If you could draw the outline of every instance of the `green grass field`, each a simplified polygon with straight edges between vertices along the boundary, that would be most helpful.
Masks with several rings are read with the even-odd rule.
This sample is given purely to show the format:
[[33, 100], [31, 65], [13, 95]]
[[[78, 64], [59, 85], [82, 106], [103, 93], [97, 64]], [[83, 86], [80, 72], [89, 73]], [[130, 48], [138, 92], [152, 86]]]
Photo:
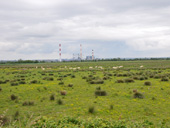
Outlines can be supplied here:
[[[63, 126], [70, 127], [78, 126], [74, 121], [64, 121], [66, 117], [81, 122], [90, 122], [94, 123], [94, 127], [105, 127], [106, 121], [110, 122], [114, 121], [118, 123], [122, 123], [123, 126], [130, 127], [170, 127], [170, 84], [169, 80], [170, 76], [170, 61], [166, 60], [162, 61], [126, 61], [104, 62], [84, 62], [56, 63], [32, 64], [0, 65], [0, 126], [5, 127], [38, 127], [39, 123], [33, 126], [31, 121], [39, 120], [43, 119], [44, 120], [50, 119], [54, 123], [46, 122], [49, 123], [49, 127], [56, 126], [59, 120], [63, 120]], [[79, 127], [93, 127], [93, 125], [86, 125], [79, 122]], [[123, 66], [116, 69], [112, 68], [118, 66]], [[67, 126], [66, 124], [71, 122], [74, 123]], [[97, 122], [96, 119], [101, 119], [102, 121]], [[135, 125], [132, 123], [138, 123], [142, 125]], [[102, 124], [98, 126], [95, 122]], [[140, 66], [144, 66], [141, 69]], [[111, 127], [111, 125], [107, 127]]]

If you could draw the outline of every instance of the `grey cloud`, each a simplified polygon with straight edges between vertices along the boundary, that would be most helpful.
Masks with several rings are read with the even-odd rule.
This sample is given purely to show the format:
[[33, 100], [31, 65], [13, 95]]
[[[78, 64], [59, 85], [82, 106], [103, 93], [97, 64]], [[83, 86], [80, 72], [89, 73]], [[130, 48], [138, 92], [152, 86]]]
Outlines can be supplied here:
[[[84, 1], [76, 0], [42, 0], [5, 0], [0, 2], [0, 45], [3, 52], [11, 51], [17, 53], [21, 54], [46, 53], [52, 53], [56, 52], [56, 44], [61, 43], [66, 44], [70, 44], [70, 42], [77, 42], [78, 45], [80, 40], [94, 40], [94, 42], [97, 40], [114, 41], [116, 40], [125, 42], [129, 46], [133, 48], [140, 47], [138, 50], [163, 49], [169, 47], [169, 43], [170, 23], [169, 24], [170, 16], [170, 0], [118, 0], [88, 0]], [[75, 48], [66, 45], [66, 49], [72, 49], [72, 53]], [[163, 43], [165, 45], [159, 45]]]

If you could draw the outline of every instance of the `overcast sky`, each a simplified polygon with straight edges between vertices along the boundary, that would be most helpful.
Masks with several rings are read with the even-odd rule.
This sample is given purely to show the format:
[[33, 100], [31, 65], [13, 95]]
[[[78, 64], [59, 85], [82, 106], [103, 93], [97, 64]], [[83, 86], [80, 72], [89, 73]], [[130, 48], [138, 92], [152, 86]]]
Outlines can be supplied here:
[[73, 53], [77, 55], [80, 51], [80, 43], [83, 47], [83, 58], [90, 54], [93, 48], [95, 53], [94, 53], [96, 57], [105, 58], [114, 58], [119, 57], [123, 58], [128, 57], [170, 57], [170, 0], [0, 0], [0, 60], [29, 59], [58, 59], [59, 55], [58, 44], [62, 43], [62, 58], [72, 58]]

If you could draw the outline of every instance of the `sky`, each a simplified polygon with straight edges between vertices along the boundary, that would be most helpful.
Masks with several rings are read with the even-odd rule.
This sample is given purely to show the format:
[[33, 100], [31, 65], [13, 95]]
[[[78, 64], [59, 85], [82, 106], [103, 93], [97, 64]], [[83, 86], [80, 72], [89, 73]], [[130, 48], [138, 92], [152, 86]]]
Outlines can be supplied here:
[[0, 60], [37, 59], [59, 59], [59, 44], [62, 44], [62, 58], [66, 58], [68, 59], [73, 58], [73, 54], [80, 54], [80, 44], [82, 44], [83, 52], [83, 58], [92, 54], [92, 48], [94, 51], [94, 56], [97, 58], [128, 58], [151, 57], [170, 57], [170, 0], [0, 0]]

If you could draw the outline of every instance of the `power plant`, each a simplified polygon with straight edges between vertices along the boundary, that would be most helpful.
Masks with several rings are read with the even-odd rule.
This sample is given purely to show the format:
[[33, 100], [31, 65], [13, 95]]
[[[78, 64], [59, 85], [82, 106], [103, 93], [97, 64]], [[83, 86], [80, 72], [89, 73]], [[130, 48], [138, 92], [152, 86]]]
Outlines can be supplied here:
[[[73, 55], [73, 58], [70, 60], [76, 61], [89, 60], [95, 60], [94, 54], [94, 50], [92, 48], [92, 52], [91, 55], [86, 56], [86, 58], [83, 58], [83, 51], [82, 44], [80, 44], [80, 53], [75, 53], [71, 54]], [[59, 62], [62, 62], [62, 55], [61, 57], [62, 52], [61, 48], [61, 44], [59, 44]]]

